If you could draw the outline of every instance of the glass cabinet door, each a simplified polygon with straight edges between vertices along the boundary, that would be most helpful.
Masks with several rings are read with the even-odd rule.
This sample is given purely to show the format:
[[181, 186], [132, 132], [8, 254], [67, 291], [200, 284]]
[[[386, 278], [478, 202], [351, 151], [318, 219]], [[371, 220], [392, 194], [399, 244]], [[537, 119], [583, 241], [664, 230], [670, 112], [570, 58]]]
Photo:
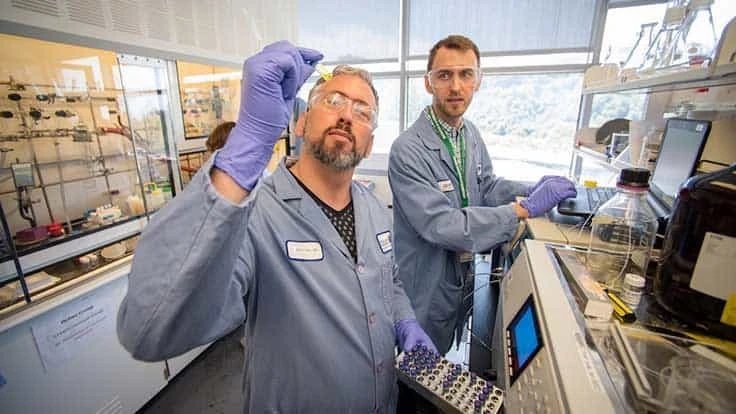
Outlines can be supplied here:
[[125, 110], [129, 124], [124, 127], [132, 142], [134, 149], [133, 153], [140, 177], [139, 186], [144, 196], [143, 201], [148, 212], [156, 211], [174, 195], [173, 175], [175, 150], [173, 146], [172, 123], [169, 104], [170, 100], [169, 81], [166, 68], [166, 61], [127, 55], [118, 55], [121, 82], [124, 90]]
[[[21, 256], [87, 233], [101, 229], [145, 213], [135, 200], [136, 191], [130, 183], [137, 183], [137, 172], [132, 142], [124, 134], [125, 108], [116, 55], [112, 52], [0, 34], [0, 40], [4, 46], [0, 53], [0, 200], [3, 204], [11, 235]], [[123, 200], [119, 194], [135, 196]]]
[[181, 101], [181, 105], [186, 139], [190, 139], [207, 137], [216, 126], [224, 122], [236, 120], [240, 102], [240, 84], [242, 76], [240, 69], [194, 63], [182, 61], [177, 61], [177, 70]]
[[[118, 54], [114, 52], [15, 36], [0, 34], [0, 155], [0, 203], [8, 237], [0, 245], [0, 315], [20, 309], [23, 302], [49, 296], [68, 287], [67, 282], [132, 253], [137, 235], [145, 225], [147, 215], [157, 210], [174, 195], [174, 171], [178, 171], [172, 132], [169, 68], [171, 62]], [[9, 253], [4, 247], [14, 247], [17, 254]]]

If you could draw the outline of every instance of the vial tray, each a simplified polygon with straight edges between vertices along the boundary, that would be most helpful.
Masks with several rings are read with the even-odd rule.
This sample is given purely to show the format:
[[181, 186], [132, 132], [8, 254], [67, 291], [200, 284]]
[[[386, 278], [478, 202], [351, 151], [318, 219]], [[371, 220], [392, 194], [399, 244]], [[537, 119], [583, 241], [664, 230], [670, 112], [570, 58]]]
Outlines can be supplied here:
[[395, 367], [400, 380], [448, 414], [496, 414], [502, 405], [504, 396], [503, 391], [475, 374], [463, 369], [460, 364], [454, 364], [431, 351], [422, 345], [399, 355], [395, 361]]

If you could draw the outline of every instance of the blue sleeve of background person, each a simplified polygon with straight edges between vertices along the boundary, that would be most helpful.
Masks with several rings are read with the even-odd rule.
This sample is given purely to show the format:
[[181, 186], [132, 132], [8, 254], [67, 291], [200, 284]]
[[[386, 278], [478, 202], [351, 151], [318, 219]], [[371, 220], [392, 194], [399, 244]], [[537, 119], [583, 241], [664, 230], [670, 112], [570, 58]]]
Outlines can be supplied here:
[[449, 250], [478, 252], [487, 250], [511, 237], [517, 228], [518, 220], [513, 208], [510, 204], [495, 207], [475, 206], [456, 208], [440, 190], [437, 183], [433, 181], [433, 175], [428, 163], [436, 162], [427, 157], [427, 149], [412, 139], [404, 139], [400, 138], [393, 144], [389, 158], [388, 175], [395, 206], [401, 209], [412, 227], [424, 240], [441, 248]]
[[246, 317], [244, 300], [252, 275], [251, 265], [255, 262], [252, 244], [247, 241], [246, 227], [252, 194], [240, 205], [236, 205], [219, 196], [211, 183], [209, 175], [214, 155], [182, 192], [157, 213], [145, 229], [137, 246], [128, 283], [128, 292], [119, 309], [117, 330], [121, 344], [137, 359], [148, 361], [161, 360], [179, 355], [195, 347], [218, 339], [242, 323]]

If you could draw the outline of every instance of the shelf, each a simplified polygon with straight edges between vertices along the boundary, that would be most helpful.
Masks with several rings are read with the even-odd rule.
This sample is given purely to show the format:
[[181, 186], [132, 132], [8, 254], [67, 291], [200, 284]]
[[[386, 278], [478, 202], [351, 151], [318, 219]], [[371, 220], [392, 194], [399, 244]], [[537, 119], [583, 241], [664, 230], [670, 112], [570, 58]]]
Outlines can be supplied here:
[[[53, 244], [53, 248], [43, 248], [39, 245], [34, 245], [18, 255], [24, 273], [29, 274], [50, 265], [72, 257], [77, 256], [140, 233], [145, 226], [148, 220], [145, 216], [131, 217], [109, 226], [105, 226], [55, 240], [48, 241]], [[10, 275], [15, 274], [15, 269], [11, 262], [0, 263], [0, 281]]]
[[208, 151], [207, 147], [201, 146], [203, 147], [196, 147], [185, 149], [180, 150], [179, 152], [179, 156], [191, 155], [195, 154], [197, 155], [202, 154]]
[[[96, 155], [90, 159], [84, 158], [72, 159], [68, 159], [53, 161], [35, 162], [33, 166], [43, 167], [79, 163], [93, 163], [98, 162], [102, 159], [115, 158], [127, 158], [131, 161], [135, 161], [132, 155], [117, 153], [119, 154], [108, 154]], [[11, 167], [0, 167], [0, 172], [6, 171], [7, 172], [11, 171]]]
[[[0, 135], [0, 142], [16, 142], [27, 139], [48, 138], [64, 138], [73, 137], [73, 132], [68, 134], [66, 130], [60, 132], [44, 130], [45, 131], [36, 131], [32, 130], [28, 133], [22, 133], [11, 135]], [[99, 132], [86, 130], [86, 133], [93, 136], [126, 136], [121, 134], [112, 132], [99, 133]], [[87, 141], [83, 140], [74, 141], [74, 142], [81, 143], [95, 142], [91, 140]]]
[[584, 89], [582, 93], [585, 95], [608, 93], [621, 93], [625, 92], [638, 93], [669, 91], [681, 89], [708, 87], [725, 85], [736, 84], [736, 64], [728, 65], [716, 67], [712, 75], [707, 68], [696, 69], [664, 74], [659, 76], [633, 80], [626, 82], [588, 88]]
[[[137, 172], [137, 169], [125, 169], [121, 170], [110, 170], [104, 173], [95, 175], [91, 175], [86, 177], [71, 179], [65, 179], [63, 184], [85, 181], [117, 174], [126, 173]], [[37, 185], [30, 188], [36, 189], [40, 189], [44, 187], [49, 187], [59, 185], [62, 183], [60, 182], [55, 182], [47, 183], [45, 182], [43, 186]], [[8, 192], [0, 192], [0, 196], [7, 195], [16, 194], [16, 189]]]
[[713, 76], [719, 76], [719, 77], [731, 75], [736, 74], [736, 63], [731, 63], [729, 64], [716, 66], [714, 70]]
[[[623, 161], [616, 158], [612, 158], [605, 154], [597, 150], [582, 146], [578, 146], [573, 149], [578, 153], [594, 160], [600, 165], [613, 172], [619, 172], [623, 168], [633, 167], [633, 165], [628, 162]], [[625, 154], [629, 147], [628, 147], [621, 154]]]

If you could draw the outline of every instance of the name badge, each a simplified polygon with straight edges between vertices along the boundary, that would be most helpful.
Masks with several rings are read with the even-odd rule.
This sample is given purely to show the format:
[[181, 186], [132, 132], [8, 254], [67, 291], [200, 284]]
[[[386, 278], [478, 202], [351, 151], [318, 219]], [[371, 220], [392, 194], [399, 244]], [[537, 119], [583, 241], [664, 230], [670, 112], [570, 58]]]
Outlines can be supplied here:
[[457, 254], [458, 260], [460, 263], [464, 263], [469, 262], [473, 260], [473, 253], [469, 252], [458, 252]]
[[454, 187], [452, 182], [449, 180], [441, 180], [443, 181], [438, 181], [438, 186], [441, 192], [449, 192], [454, 191]]
[[286, 248], [288, 257], [293, 260], [306, 261], [318, 261], [323, 260], [324, 256], [322, 247], [320, 242], [316, 241], [286, 241]]
[[377, 240], [381, 251], [385, 254], [392, 251], [391, 232], [390, 231], [386, 231], [376, 235]]

